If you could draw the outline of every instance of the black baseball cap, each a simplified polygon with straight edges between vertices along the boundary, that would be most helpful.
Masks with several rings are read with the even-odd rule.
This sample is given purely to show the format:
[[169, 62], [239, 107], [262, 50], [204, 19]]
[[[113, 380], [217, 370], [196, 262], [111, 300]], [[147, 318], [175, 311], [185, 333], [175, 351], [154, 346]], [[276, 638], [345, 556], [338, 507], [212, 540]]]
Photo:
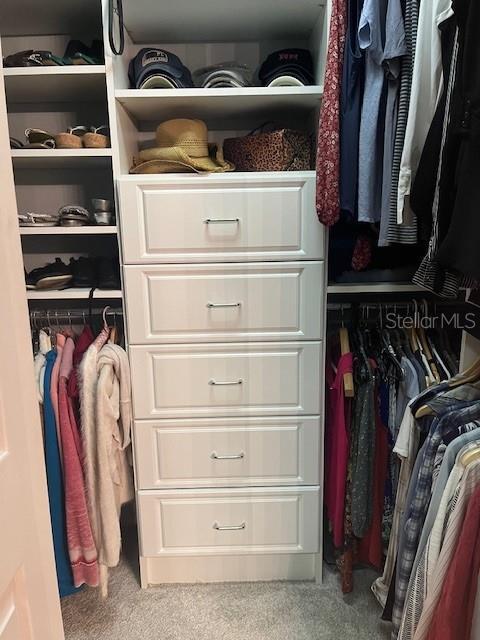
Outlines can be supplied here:
[[132, 88], [190, 88], [194, 87], [193, 81], [189, 70], [176, 55], [162, 49], [152, 48], [145, 48], [140, 50], [136, 56], [130, 61], [129, 68], [129, 78]]
[[313, 67], [313, 61], [310, 51], [305, 49], [293, 48], [288, 48], [277, 51], [269, 55], [262, 65], [259, 72], [259, 77], [260, 81], [263, 86], [287, 86], [310, 85], [314, 84]]

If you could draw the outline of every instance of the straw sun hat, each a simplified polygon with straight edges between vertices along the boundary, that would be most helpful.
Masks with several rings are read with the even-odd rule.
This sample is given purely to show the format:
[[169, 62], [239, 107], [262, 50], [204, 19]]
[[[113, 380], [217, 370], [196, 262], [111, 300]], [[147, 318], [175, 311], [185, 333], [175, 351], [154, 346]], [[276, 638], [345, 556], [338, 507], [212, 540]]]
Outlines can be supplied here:
[[156, 129], [156, 146], [141, 151], [134, 161], [134, 166], [130, 169], [130, 173], [141, 174], [176, 172], [223, 172], [235, 170], [234, 165], [224, 160], [222, 151], [214, 144], [208, 144], [208, 134], [206, 125], [202, 120], [174, 119], [161, 123]]

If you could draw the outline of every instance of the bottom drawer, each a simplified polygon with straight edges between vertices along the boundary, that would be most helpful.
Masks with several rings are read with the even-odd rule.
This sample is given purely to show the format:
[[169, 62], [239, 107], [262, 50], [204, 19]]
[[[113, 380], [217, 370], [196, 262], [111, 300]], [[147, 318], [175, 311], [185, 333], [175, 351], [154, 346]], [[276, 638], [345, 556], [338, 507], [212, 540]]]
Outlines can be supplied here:
[[316, 553], [319, 549], [319, 487], [222, 490], [138, 491], [138, 499], [141, 551], [142, 556], [186, 555], [274, 553]]

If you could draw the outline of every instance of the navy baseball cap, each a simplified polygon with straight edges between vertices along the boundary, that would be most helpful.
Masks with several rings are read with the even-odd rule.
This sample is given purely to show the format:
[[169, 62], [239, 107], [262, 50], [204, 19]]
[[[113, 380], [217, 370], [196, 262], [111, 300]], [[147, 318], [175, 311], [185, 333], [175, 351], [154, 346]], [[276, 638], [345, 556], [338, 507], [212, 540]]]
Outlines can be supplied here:
[[313, 67], [313, 61], [310, 51], [304, 49], [290, 48], [277, 51], [269, 55], [262, 65], [259, 72], [259, 78], [262, 85], [267, 86], [289, 86], [310, 85], [314, 84]]
[[140, 50], [136, 56], [130, 61], [129, 70], [129, 78], [132, 88], [142, 89], [153, 88], [190, 88], [194, 87], [193, 81], [189, 70], [176, 55], [162, 49], [152, 48], [145, 48]]

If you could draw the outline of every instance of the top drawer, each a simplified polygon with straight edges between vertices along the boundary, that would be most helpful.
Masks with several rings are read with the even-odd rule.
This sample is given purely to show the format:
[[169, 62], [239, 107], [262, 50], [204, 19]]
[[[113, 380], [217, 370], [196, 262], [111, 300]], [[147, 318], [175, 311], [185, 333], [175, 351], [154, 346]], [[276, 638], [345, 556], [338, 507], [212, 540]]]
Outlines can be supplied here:
[[305, 259], [316, 260], [324, 258], [324, 231], [315, 214], [315, 172], [292, 172], [273, 174], [231, 174], [219, 176], [162, 176], [119, 179], [120, 213], [124, 264], [293, 260]]

